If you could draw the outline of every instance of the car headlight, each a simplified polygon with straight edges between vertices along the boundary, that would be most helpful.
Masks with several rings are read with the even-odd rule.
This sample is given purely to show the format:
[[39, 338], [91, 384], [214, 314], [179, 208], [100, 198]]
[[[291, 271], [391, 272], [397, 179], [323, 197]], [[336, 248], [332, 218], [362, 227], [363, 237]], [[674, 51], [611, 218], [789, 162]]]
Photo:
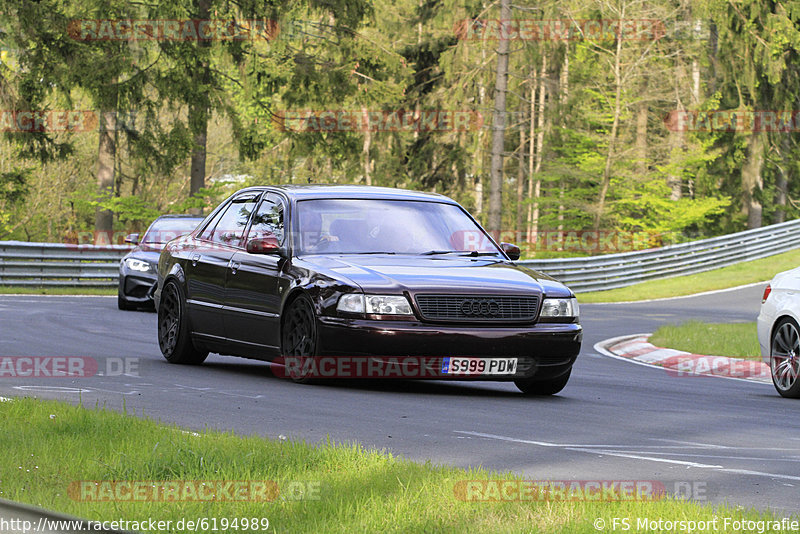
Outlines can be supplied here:
[[543, 301], [540, 317], [559, 318], [579, 318], [579, 306], [576, 298], [545, 298]]
[[126, 266], [130, 269], [135, 271], [144, 272], [148, 272], [153, 269], [153, 265], [148, 262], [134, 258], [127, 258], [125, 261]]
[[405, 296], [382, 295], [346, 294], [340, 297], [337, 307], [337, 311], [343, 312], [376, 315], [413, 315], [411, 307]]

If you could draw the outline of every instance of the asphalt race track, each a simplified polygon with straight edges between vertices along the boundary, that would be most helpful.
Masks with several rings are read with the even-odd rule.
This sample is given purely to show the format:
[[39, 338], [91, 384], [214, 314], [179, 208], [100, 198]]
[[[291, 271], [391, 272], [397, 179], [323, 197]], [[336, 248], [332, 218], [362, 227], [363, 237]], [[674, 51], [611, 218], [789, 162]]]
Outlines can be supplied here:
[[[763, 285], [696, 297], [633, 304], [581, 305], [585, 333], [583, 349], [567, 388], [553, 398], [523, 398], [513, 384], [500, 383], [361, 381], [321, 385], [299, 385], [273, 376], [267, 363], [212, 355], [202, 367], [171, 366], [161, 357], [156, 340], [156, 317], [154, 313], [118, 311], [113, 297], [0, 296], [0, 356], [87, 356], [96, 359], [103, 375], [77, 379], [0, 377], [0, 395], [64, 399], [130, 410], [192, 429], [212, 428], [275, 438], [280, 435], [315, 442], [330, 438], [338, 442], [360, 442], [369, 447], [383, 448], [410, 459], [514, 471], [535, 480], [661, 480], [669, 491], [714, 503], [722, 502], [792, 513], [800, 512], [800, 402], [780, 398], [771, 385], [719, 378], [673, 377], [663, 371], [601, 356], [592, 349], [596, 342], [616, 336], [653, 331], [659, 325], [693, 318], [721, 322], [754, 321], [758, 312]], [[128, 377], [119, 370], [126, 363], [135, 366]]]

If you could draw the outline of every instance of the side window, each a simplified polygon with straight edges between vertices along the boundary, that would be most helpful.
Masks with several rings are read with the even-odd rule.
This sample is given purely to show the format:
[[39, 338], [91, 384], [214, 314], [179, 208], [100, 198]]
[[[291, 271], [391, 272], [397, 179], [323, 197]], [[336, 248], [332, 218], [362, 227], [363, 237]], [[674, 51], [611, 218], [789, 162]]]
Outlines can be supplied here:
[[231, 203], [214, 228], [210, 238], [212, 241], [231, 246], [240, 246], [241, 244], [244, 232], [251, 214], [256, 205], [257, 197], [248, 196], [241, 199], [234, 199]]
[[198, 236], [201, 239], [207, 240], [211, 240], [214, 229], [217, 225], [221, 217], [231, 208], [231, 204], [228, 204], [225, 208], [219, 211]]
[[264, 199], [253, 218], [250, 230], [247, 239], [248, 240], [267, 236], [271, 234], [275, 236], [279, 243], [283, 244], [285, 232], [284, 227], [284, 210], [283, 203], [277, 198], [271, 196]]

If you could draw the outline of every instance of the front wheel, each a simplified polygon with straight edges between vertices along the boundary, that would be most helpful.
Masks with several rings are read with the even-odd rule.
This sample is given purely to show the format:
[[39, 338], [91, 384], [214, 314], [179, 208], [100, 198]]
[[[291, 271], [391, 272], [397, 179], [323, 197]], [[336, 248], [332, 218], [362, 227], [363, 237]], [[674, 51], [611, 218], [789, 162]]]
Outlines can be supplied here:
[[521, 390], [523, 394], [531, 396], [538, 396], [553, 395], [561, 391], [566, 385], [570, 377], [571, 370], [556, 378], [546, 380], [524, 379], [519, 379], [514, 381], [515, 385]]
[[195, 348], [191, 339], [184, 295], [180, 287], [173, 281], [169, 281], [164, 286], [158, 311], [158, 338], [161, 351], [167, 361], [171, 363], [182, 364], [201, 364], [209, 354], [205, 351], [200, 351]]
[[[311, 300], [306, 295], [301, 295], [292, 302], [286, 310], [282, 327], [282, 354], [288, 358], [296, 358], [303, 362], [308, 358], [312, 358], [317, 355], [318, 335], [316, 317]], [[296, 383], [310, 383], [314, 380], [312, 376], [290, 376]], [[301, 366], [302, 370], [306, 366]]]
[[773, 384], [780, 395], [789, 398], [800, 398], [800, 381], [798, 377], [800, 373], [800, 335], [797, 324], [791, 319], [782, 319], [775, 328], [773, 333], [771, 347], [770, 368]]

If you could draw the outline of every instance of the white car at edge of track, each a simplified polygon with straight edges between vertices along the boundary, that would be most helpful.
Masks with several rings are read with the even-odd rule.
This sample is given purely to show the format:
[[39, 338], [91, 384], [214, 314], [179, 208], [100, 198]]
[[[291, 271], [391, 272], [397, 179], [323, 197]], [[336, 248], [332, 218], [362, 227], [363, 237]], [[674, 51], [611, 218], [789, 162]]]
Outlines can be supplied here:
[[774, 386], [782, 397], [800, 398], [800, 267], [776, 274], [764, 291], [760, 313], [757, 319], [757, 331], [763, 361], [769, 366]]

